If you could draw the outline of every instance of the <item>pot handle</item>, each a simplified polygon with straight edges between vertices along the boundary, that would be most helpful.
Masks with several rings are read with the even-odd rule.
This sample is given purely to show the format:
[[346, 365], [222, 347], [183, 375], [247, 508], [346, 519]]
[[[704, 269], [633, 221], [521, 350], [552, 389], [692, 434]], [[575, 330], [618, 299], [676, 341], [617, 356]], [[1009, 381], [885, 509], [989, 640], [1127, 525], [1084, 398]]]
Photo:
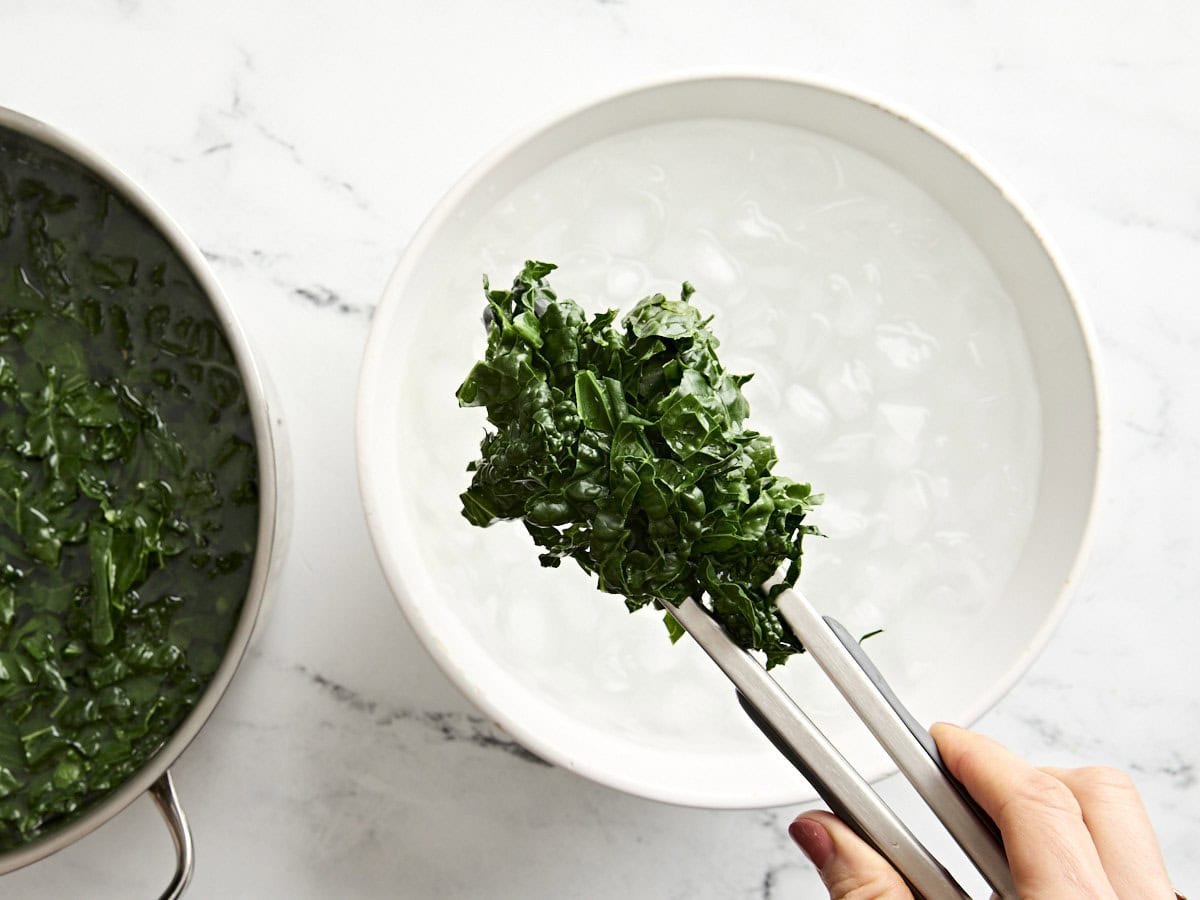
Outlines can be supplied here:
[[194, 870], [194, 850], [190, 827], [175, 790], [169, 770], [167, 770], [149, 787], [149, 792], [156, 804], [170, 832], [176, 851], [176, 868], [174, 876], [166, 889], [160, 896], [159, 900], [176, 900], [183, 895], [192, 877]]

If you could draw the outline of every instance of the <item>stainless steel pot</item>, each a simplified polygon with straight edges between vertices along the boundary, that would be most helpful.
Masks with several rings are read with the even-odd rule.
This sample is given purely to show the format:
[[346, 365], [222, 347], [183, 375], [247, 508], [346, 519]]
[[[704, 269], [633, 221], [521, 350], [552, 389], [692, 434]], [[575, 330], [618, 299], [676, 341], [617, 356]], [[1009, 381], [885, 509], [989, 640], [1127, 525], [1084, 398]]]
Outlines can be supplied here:
[[176, 870], [161, 899], [181, 897], [192, 876], [194, 863], [192, 835], [170, 777], [170, 768], [208, 720], [231, 681], [264, 613], [264, 600], [271, 574], [279, 565], [285, 520], [280, 500], [286, 498], [287, 453], [280, 434], [272, 429], [279, 421], [268, 400], [268, 386], [230, 306], [199, 250], [176, 224], [132, 180], [82, 144], [39, 121], [0, 106], [0, 126], [21, 133], [73, 158], [130, 202], [158, 229], [190, 270], [209, 299], [237, 361], [248, 398], [257, 447], [260, 486], [258, 534], [251, 579], [240, 617], [220, 666], [195, 707], [158, 752], [136, 774], [75, 821], [25, 846], [0, 855], [0, 876], [40, 860], [90, 834], [147, 791], [155, 801], [169, 829], [176, 851]]

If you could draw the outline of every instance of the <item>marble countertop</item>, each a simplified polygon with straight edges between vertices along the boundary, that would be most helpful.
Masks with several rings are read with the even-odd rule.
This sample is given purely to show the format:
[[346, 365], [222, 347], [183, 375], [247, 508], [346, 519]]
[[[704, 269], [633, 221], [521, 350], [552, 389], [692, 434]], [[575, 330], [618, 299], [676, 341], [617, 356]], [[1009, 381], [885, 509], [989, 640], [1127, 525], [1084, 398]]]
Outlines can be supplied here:
[[[626, 796], [537, 761], [471, 708], [434, 666], [395, 607], [370, 548], [356, 487], [352, 421], [357, 372], [374, 305], [400, 252], [440, 195], [489, 147], [544, 114], [654, 78], [694, 71], [753, 70], [830, 80], [917, 112], [983, 159], [1025, 200], [1060, 252], [1098, 335], [1109, 456], [1093, 551], [1071, 609], [1031, 671], [978, 726], [1038, 762], [1068, 766], [1099, 762], [1130, 770], [1144, 793], [1177, 885], [1200, 892], [1200, 704], [1189, 646], [1200, 631], [1200, 402], [1197, 398], [1200, 261], [1200, 8], [1186, 0], [1094, 4], [938, 2], [899, 5], [755, 0], [741, 4], [590, 0], [450, 3], [112, 2], [61, 4], [0, 0], [0, 103], [48, 121], [89, 144], [140, 182], [190, 233], [209, 259], [278, 387], [289, 428], [295, 479], [293, 538], [270, 622], [208, 726], [173, 769], [198, 842], [192, 898], [463, 897], [824, 897], [816, 874], [785, 835], [795, 808], [730, 813], [676, 808]], [[83, 841], [0, 882], [3, 898], [154, 897], [171, 872], [171, 843], [146, 798]], [[895, 777], [880, 787], [902, 816], [920, 817], [919, 803]]]

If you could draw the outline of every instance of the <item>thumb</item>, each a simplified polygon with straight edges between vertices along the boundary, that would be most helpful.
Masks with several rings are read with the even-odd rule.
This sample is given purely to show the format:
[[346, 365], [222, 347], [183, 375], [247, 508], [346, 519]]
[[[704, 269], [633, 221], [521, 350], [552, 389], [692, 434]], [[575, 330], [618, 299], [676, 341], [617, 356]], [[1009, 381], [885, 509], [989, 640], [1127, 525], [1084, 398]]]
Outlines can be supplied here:
[[841, 821], [830, 813], [819, 811], [802, 813], [789, 827], [789, 833], [817, 868], [832, 900], [851, 898], [855, 900], [913, 900], [911, 892], [895, 870]]

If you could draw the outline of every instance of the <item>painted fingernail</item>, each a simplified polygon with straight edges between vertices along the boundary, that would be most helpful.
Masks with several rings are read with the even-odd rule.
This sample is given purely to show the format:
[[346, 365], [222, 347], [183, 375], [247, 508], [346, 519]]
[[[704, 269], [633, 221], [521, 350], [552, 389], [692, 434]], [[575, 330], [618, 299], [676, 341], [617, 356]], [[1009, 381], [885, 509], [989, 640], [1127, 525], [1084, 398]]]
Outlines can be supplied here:
[[798, 818], [789, 825], [789, 834], [809, 859], [818, 869], [822, 869], [828, 861], [833, 849], [831, 840], [825, 828], [814, 820], [805, 818]]

